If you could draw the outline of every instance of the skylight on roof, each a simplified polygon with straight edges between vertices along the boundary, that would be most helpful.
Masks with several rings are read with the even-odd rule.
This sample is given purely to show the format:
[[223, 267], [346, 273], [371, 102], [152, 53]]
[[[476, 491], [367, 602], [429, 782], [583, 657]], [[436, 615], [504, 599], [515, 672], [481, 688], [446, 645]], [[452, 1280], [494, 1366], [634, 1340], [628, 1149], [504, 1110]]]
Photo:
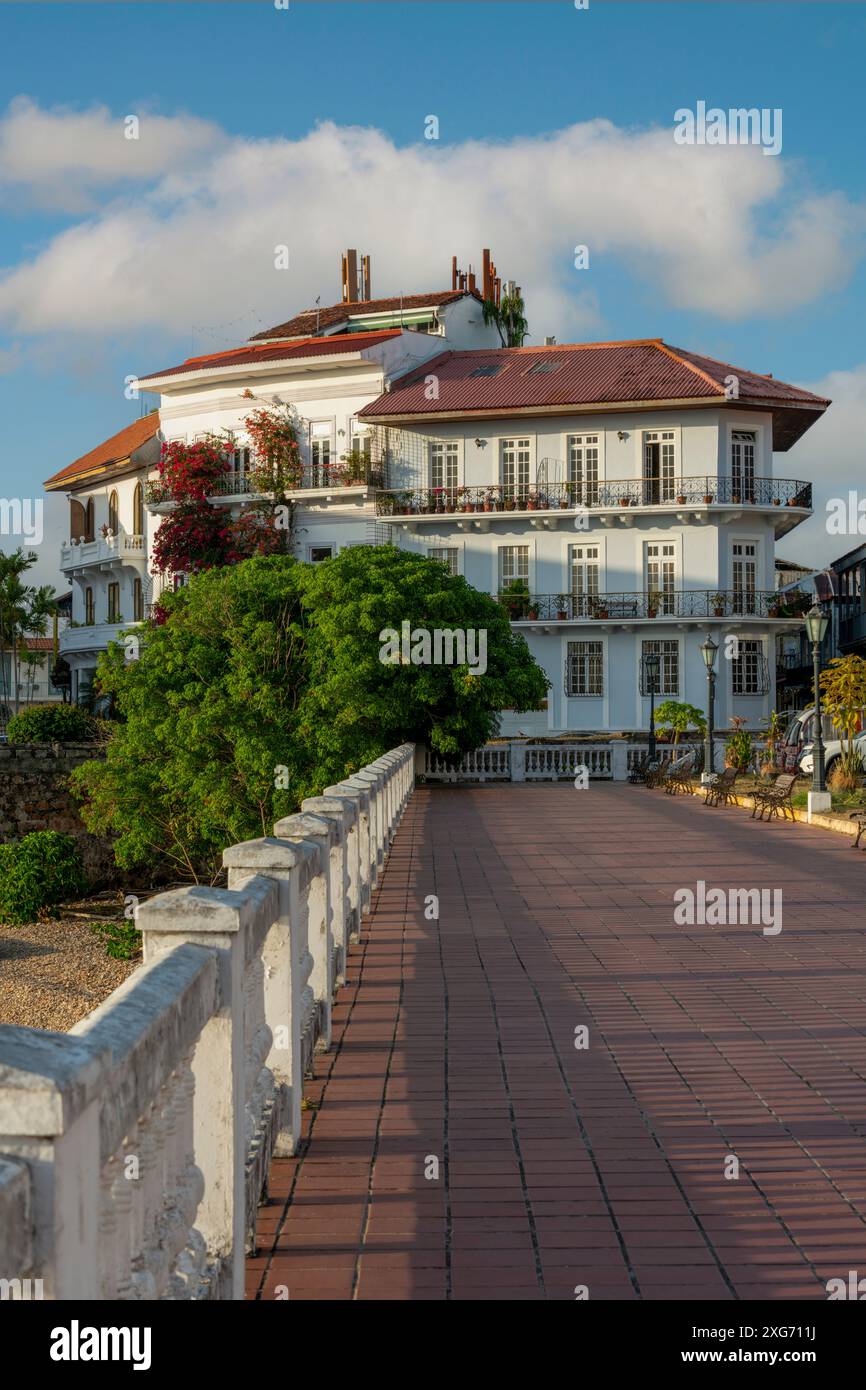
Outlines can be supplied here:
[[469, 375], [472, 377], [495, 377], [502, 369], [503, 364], [498, 362], [483, 364], [473, 369]]
[[524, 375], [537, 374], [548, 374], [559, 370], [563, 364], [561, 361], [551, 361], [546, 359], [542, 359], [532, 364]]

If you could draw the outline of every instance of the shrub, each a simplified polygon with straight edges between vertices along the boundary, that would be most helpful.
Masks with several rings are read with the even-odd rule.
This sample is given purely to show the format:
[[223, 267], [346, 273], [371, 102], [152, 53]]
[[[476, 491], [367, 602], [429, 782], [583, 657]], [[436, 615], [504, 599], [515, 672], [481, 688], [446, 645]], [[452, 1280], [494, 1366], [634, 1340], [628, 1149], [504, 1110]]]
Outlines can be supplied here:
[[52, 831], [36, 831], [24, 836], [20, 841], [0, 845], [0, 921], [11, 923], [26, 923], [35, 920], [42, 909], [49, 905], [80, 894], [87, 885], [78, 849], [71, 836]]
[[93, 742], [98, 736], [98, 724], [92, 715], [75, 705], [58, 703], [34, 705], [9, 719], [7, 731], [9, 742], [13, 744], [59, 742]]
[[93, 922], [90, 928], [91, 932], [101, 937], [105, 948], [105, 954], [112, 958], [123, 960], [133, 960], [142, 953], [142, 934], [130, 921]]

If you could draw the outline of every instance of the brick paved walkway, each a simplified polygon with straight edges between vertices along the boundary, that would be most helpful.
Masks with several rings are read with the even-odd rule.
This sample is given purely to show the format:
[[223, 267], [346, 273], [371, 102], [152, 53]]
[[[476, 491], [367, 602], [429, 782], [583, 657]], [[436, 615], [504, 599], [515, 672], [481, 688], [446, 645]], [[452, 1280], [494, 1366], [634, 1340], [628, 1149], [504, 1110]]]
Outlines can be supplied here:
[[[303, 1154], [273, 1165], [270, 1202], [260, 1211], [260, 1254], [248, 1264], [248, 1295], [272, 1299], [281, 1284], [293, 1299], [573, 1299], [579, 1284], [597, 1298], [825, 1298], [825, 1280], [866, 1268], [866, 861], [842, 836], [789, 823], [753, 824], [744, 810], [709, 810], [696, 800], [622, 785], [595, 784], [584, 792], [565, 786], [419, 790], [410, 804], [334, 1015], [334, 1052], [318, 1057]], [[700, 879], [715, 887], [782, 887], [784, 922], [781, 934], [767, 937], [758, 926], [676, 926], [672, 893]], [[425, 920], [425, 896], [439, 896], [440, 921]], [[729, 1154], [739, 1159], [739, 1179], [724, 1177]], [[589, 1048], [575, 1048], [575, 1029], [589, 1028]]]

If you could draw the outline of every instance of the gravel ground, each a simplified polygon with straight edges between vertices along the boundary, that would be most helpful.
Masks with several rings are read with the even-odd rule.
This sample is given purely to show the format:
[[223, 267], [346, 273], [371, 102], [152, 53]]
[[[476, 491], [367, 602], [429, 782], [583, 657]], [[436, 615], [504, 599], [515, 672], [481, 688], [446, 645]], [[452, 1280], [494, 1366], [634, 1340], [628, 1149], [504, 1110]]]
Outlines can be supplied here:
[[0, 1022], [65, 1032], [99, 1004], [136, 968], [140, 961], [115, 960], [107, 956], [102, 940], [91, 932], [88, 920], [67, 918], [22, 926], [0, 924]]

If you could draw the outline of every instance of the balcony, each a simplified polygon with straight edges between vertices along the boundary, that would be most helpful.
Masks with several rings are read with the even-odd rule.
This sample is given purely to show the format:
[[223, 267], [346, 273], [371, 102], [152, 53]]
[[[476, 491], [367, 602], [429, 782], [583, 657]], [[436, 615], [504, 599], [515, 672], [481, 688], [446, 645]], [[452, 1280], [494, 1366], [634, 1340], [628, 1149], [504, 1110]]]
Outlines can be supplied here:
[[61, 632], [59, 640], [60, 655], [66, 657], [70, 655], [95, 656], [105, 650], [110, 642], [119, 640], [121, 634], [135, 628], [138, 624], [132, 621], [97, 622], [69, 627]]
[[[293, 479], [287, 493], [289, 497], [302, 499], [306, 496], [319, 500], [326, 500], [349, 493], [354, 497], [383, 487], [382, 469], [371, 466], [362, 469], [336, 464], [331, 468], [312, 468], [303, 470]], [[229, 504], [273, 499], [274, 494], [260, 489], [247, 473], [227, 472], [224, 477], [209, 486], [208, 502]], [[164, 512], [172, 509], [177, 503], [169, 480], [158, 480], [145, 485], [145, 505], [154, 512]]]
[[146, 559], [144, 537], [140, 535], [129, 535], [124, 534], [83, 541], [64, 541], [61, 546], [60, 568], [63, 572], [73, 575], [92, 567], [107, 570], [136, 562], [144, 563]]
[[583, 509], [598, 514], [603, 524], [633, 525], [636, 515], [673, 512], [683, 521], [693, 519], [706, 524], [718, 510], [765, 510], [778, 514], [774, 528], [778, 537], [808, 516], [812, 506], [812, 483], [792, 479], [754, 478], [742, 483], [732, 478], [703, 475], [665, 481], [632, 479], [591, 482], [554, 482], [535, 486], [507, 485], [415, 489], [407, 491], [380, 491], [377, 497], [377, 516], [413, 530], [418, 523], [438, 523], [443, 516], [454, 517], [460, 527], [487, 530], [493, 517], [501, 514], [528, 519], [536, 525], [556, 526], [558, 513], [570, 516]]
[[636, 622], [694, 620], [776, 621], [799, 624], [809, 605], [808, 598], [804, 594], [802, 605], [793, 604], [781, 605], [778, 591], [741, 591], [681, 590], [655, 594], [638, 591], [619, 591], [585, 595], [557, 594], [533, 594], [507, 590], [494, 595], [508, 611], [512, 622], [546, 625], [551, 622], [629, 624]]

